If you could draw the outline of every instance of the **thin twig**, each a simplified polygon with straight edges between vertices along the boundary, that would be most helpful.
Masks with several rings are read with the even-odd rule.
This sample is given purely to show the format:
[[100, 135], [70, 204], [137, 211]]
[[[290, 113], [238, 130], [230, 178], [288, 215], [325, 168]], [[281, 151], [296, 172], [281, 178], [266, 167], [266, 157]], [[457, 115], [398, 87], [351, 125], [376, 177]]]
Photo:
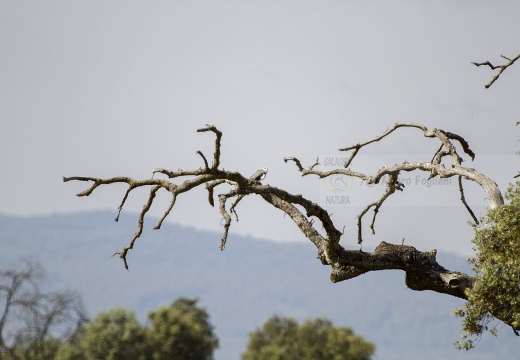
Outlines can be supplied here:
[[466, 201], [462, 184], [462, 176], [458, 176], [458, 184], [460, 195], [460, 199], [470, 214], [474, 221], [478, 226], [479, 222], [477, 218], [471, 209]]
[[176, 195], [174, 192], [172, 195], [172, 200], [171, 198], [170, 204], [168, 208], [163, 215], [154, 228], [154, 230], [158, 230], [161, 228], [162, 224], [165, 219], [169, 214], [174, 206], [176, 201]]
[[207, 124], [205, 128], [199, 129], [198, 128], [197, 132], [204, 132], [211, 131], [215, 133], [216, 134], [215, 145], [214, 159], [212, 167], [213, 169], [217, 169], [219, 167], [220, 163], [220, 154], [221, 142], [222, 132], [217, 129], [214, 125], [211, 125]]
[[209, 166], [206, 158], [203, 153], [200, 150], [195, 153], [199, 154], [202, 158], [203, 160], [205, 165], [205, 169], [209, 169]]
[[128, 250], [132, 249], [137, 238], [139, 238], [143, 231], [144, 219], [145, 214], [147, 213], [151, 206], [155, 197], [156, 193], [162, 186], [154, 186], [150, 191], [149, 197], [147, 202], [143, 208], [139, 216], [138, 223], [138, 228], [132, 239], [128, 245], [120, 252], [115, 252], [112, 256], [119, 254], [120, 258], [124, 260], [124, 266], [128, 271], [129, 267], [126, 258]]
[[236, 214], [235, 215], [237, 223], [239, 220], [238, 215], [235, 209], [238, 204], [245, 196], [246, 195], [240, 194], [242, 195], [238, 195], [237, 198], [232, 204], [230, 208], [230, 213]]
[[367, 205], [358, 216], [358, 244], [362, 244], [362, 217], [367, 213], [370, 208], [374, 207], [374, 211], [372, 221], [369, 227], [370, 227], [373, 235], [375, 235], [375, 222], [377, 214], [379, 211], [385, 200], [397, 190], [403, 191], [404, 185], [398, 181], [399, 172], [395, 172], [389, 175], [389, 179], [384, 192], [380, 199]]

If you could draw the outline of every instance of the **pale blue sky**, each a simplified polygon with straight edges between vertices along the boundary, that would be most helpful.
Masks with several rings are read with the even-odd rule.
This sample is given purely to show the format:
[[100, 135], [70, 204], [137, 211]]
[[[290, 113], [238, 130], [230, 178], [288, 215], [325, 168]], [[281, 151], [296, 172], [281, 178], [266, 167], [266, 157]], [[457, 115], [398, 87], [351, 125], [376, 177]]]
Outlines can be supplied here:
[[[320, 185], [318, 179], [300, 178], [294, 166], [283, 163], [283, 156], [297, 156], [307, 165], [319, 155], [336, 154], [337, 149], [375, 136], [396, 122], [416, 122], [464, 135], [478, 156], [472, 167], [481, 168], [504, 188], [520, 166], [515, 154], [519, 132], [514, 123], [519, 120], [520, 64], [506, 71], [489, 91], [483, 88], [494, 74], [487, 69], [474, 67], [470, 61], [503, 62], [499, 55], [514, 56], [520, 51], [519, 1], [441, 1], [431, 2], [409, 1], [218, 1], [0, 1], [0, 147], [2, 174], [0, 181], [0, 212], [10, 214], [48, 214], [110, 207], [115, 213], [126, 188], [115, 186], [100, 189], [87, 199], [73, 196], [85, 188], [84, 184], [61, 183], [61, 175], [149, 177], [153, 167], [190, 169], [201, 165], [197, 149], [211, 156], [213, 137], [209, 134], [197, 134], [195, 130], [210, 122], [223, 131], [222, 167], [248, 174], [263, 166], [270, 167], [267, 183], [319, 200]], [[367, 246], [373, 246], [380, 241], [399, 242], [402, 237], [424, 250], [435, 247], [469, 254], [471, 231], [465, 224], [468, 217], [453, 194], [453, 206], [439, 207], [425, 201], [423, 207], [411, 210], [408, 204], [379, 213], [380, 231], [376, 237], [367, 237]], [[251, 197], [239, 205], [240, 222], [233, 224], [230, 231], [279, 240], [303, 239], [293, 224], [276, 210]], [[206, 229], [219, 230], [220, 214], [208, 206], [204, 189], [180, 198], [169, 220]], [[409, 157], [437, 149], [418, 132], [405, 131], [366, 152], [372, 155], [400, 154]], [[345, 245], [355, 246], [355, 222], [353, 209], [333, 208], [339, 229], [346, 224]], [[132, 196], [126, 210], [140, 211], [146, 191]], [[158, 217], [170, 201], [166, 195], [150, 212]], [[446, 224], [435, 235], [425, 231], [432, 222]], [[410, 213], [424, 220], [410, 221]], [[477, 192], [478, 202], [486, 196]], [[479, 162], [479, 153], [487, 160]]]

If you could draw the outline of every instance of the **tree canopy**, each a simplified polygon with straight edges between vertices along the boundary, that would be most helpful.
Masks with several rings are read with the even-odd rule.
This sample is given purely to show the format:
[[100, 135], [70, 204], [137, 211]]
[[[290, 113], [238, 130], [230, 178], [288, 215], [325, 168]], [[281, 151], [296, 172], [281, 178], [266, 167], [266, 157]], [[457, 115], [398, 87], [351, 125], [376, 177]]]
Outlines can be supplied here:
[[93, 320], [86, 324], [85, 328], [81, 336], [78, 346], [85, 360], [95, 359], [118, 360], [145, 360], [145, 351], [146, 329], [140, 325], [132, 311], [124, 308], [114, 308], [97, 314]]
[[207, 360], [212, 359], [212, 355], [215, 349], [218, 348], [218, 340], [213, 332], [213, 328], [209, 321], [209, 317], [206, 311], [197, 306], [198, 299], [192, 299], [180, 298], [172, 303], [169, 307], [163, 307], [149, 313], [148, 316], [151, 326], [148, 332], [148, 346], [150, 350], [150, 358], [154, 360], [164, 360], [171, 359], [173, 354], [180, 359], [193, 360]]
[[218, 340], [209, 321], [209, 316], [205, 310], [197, 306], [198, 299], [179, 298], [167, 307], [162, 307], [148, 314], [149, 326], [143, 326], [137, 320], [133, 311], [122, 308], [114, 308], [100, 313], [86, 325], [84, 329], [73, 342], [65, 343], [57, 351], [56, 360], [94, 360], [98, 359], [117, 360], [159, 360], [177, 358], [185, 360], [209, 360], [213, 358], [213, 352], [218, 346]]
[[467, 291], [468, 295], [468, 301], [465, 306], [465, 311], [460, 309], [455, 312], [456, 315], [463, 317], [463, 327], [464, 333], [462, 341], [457, 343], [458, 348], [469, 349], [475, 345], [475, 339], [479, 339], [485, 330], [489, 330], [495, 336], [497, 323], [492, 313], [510, 323], [514, 331], [520, 328], [520, 185], [518, 181], [514, 186], [512, 185], [505, 194], [505, 198], [511, 202], [499, 208], [489, 210], [486, 216], [482, 218], [479, 225], [474, 225], [475, 235], [473, 242], [475, 246], [476, 254], [470, 261], [476, 274], [475, 285]]
[[250, 340], [246, 351], [242, 356], [242, 360], [313, 360], [317, 359], [326, 360], [369, 360], [375, 351], [375, 345], [362, 337], [354, 334], [350, 328], [342, 327], [335, 327], [332, 322], [326, 319], [319, 318], [312, 320], [307, 320], [301, 325], [293, 318], [273, 316], [261, 328], [250, 334]]

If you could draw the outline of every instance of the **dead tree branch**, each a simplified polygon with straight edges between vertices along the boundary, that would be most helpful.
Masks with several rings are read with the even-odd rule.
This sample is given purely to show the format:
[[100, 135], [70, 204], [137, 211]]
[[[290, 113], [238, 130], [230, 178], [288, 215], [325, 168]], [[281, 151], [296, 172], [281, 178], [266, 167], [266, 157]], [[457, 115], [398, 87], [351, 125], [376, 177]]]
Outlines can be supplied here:
[[369, 227], [375, 236], [375, 222], [377, 214], [380, 208], [383, 204], [385, 200], [397, 190], [403, 191], [404, 185], [397, 180], [398, 173], [389, 174], [389, 180], [387, 183], [386, 188], [384, 193], [380, 199], [374, 202], [367, 205], [364, 209], [358, 216], [358, 244], [362, 244], [362, 217], [367, 213], [370, 208], [374, 207], [374, 209], [372, 221]]
[[[355, 145], [340, 149], [340, 151], [353, 151], [346, 163], [348, 166], [358, 153], [360, 149], [372, 143], [380, 141], [399, 128], [419, 128], [427, 138], [435, 138], [441, 142], [440, 146], [429, 162], [418, 162], [412, 163], [404, 162], [391, 167], [382, 167], [375, 175], [371, 175], [353, 171], [347, 168], [341, 168], [323, 172], [316, 170], [305, 170], [299, 160], [293, 157], [284, 158], [285, 161], [294, 161], [302, 175], [316, 175], [322, 178], [336, 174], [340, 174], [361, 179], [370, 184], [378, 184], [385, 176], [389, 178], [385, 192], [379, 200], [368, 205], [363, 210], [358, 217], [358, 243], [362, 243], [362, 217], [374, 206], [374, 215], [370, 228], [374, 234], [374, 223], [376, 215], [384, 201], [397, 190], [403, 191], [403, 185], [397, 181], [401, 172], [422, 171], [429, 173], [429, 179], [436, 177], [447, 178], [458, 176], [477, 183], [486, 191], [489, 197], [491, 209], [503, 205], [504, 201], [497, 184], [485, 175], [473, 169], [462, 166], [463, 159], [459, 155], [453, 142], [458, 142], [466, 155], [473, 160], [475, 155], [464, 138], [458, 135], [438, 129], [429, 130], [424, 126], [412, 123], [397, 123], [380, 135], [369, 140]], [[441, 163], [444, 157], [451, 159], [451, 166], [447, 167]], [[461, 199], [472, 218], [474, 215], [462, 196]]]
[[499, 69], [499, 70], [496, 74], [485, 87], [487, 90], [494, 83], [507, 68], [511, 66], [520, 58], [520, 54], [518, 55], [512, 59], [508, 58], [503, 55], [501, 55], [501, 57], [509, 61], [505, 64], [499, 65], [494, 66], [491, 62], [487, 61], [478, 63], [477, 62], [473, 62], [471, 63], [478, 67], [483, 66], [489, 66], [491, 70], [494, 70]]
[[[142, 235], [145, 215], [151, 207], [157, 192], [162, 188], [172, 194], [170, 205], [154, 229], [159, 229], [162, 223], [172, 210], [178, 197], [182, 194], [204, 184], [208, 192], [208, 200], [211, 206], [214, 206], [214, 188], [225, 184], [231, 185], [232, 189], [226, 193], [219, 195], [219, 209], [224, 221], [220, 248], [224, 250], [232, 220], [230, 214], [234, 214], [238, 222], [236, 207], [246, 195], [255, 194], [263, 196], [266, 200], [274, 205], [281, 201], [302, 206], [306, 210], [306, 214], [302, 218], [300, 211], [295, 207], [290, 208], [284, 207], [293, 219], [297, 218], [305, 233], [317, 245], [321, 245], [323, 238], [317, 239], [318, 231], [311, 231], [312, 226], [305, 217], [317, 217], [321, 222], [323, 227], [327, 233], [331, 243], [338, 244], [341, 234], [334, 226], [330, 217], [326, 211], [318, 205], [298, 195], [294, 195], [280, 189], [263, 185], [257, 181], [253, 181], [237, 172], [227, 171], [219, 169], [220, 159], [220, 141], [222, 133], [211, 124], [197, 132], [205, 132], [210, 131], [216, 134], [214, 160], [211, 167], [207, 166], [207, 161], [204, 161], [205, 167], [194, 170], [181, 170], [173, 171], [156, 167], [152, 172], [152, 178], [139, 181], [128, 177], [116, 177], [105, 179], [90, 177], [64, 177], [63, 182], [78, 181], [92, 182], [91, 186], [76, 195], [81, 197], [91, 195], [99, 186], [117, 183], [127, 183], [128, 187], [118, 208], [117, 220], [131, 192], [141, 187], [151, 187], [148, 199], [138, 217], [137, 230], [130, 242], [120, 251], [116, 251], [113, 256], [117, 254], [124, 262], [125, 269], [129, 268], [127, 259], [128, 251], [133, 248], [138, 238]], [[169, 179], [161, 179], [153, 178], [155, 174], [165, 175]], [[226, 207], [229, 198], [235, 198], [228, 211]], [[179, 183], [173, 183], [171, 179], [181, 179], [188, 178]], [[201, 151], [197, 151], [198, 155], [205, 159]]]
[[[196, 152], [204, 159], [204, 168], [174, 171], [158, 168], [152, 170], [152, 175], [161, 174], [168, 179], [154, 179], [136, 180], [126, 177], [103, 179], [91, 177], [64, 177], [63, 181], [84, 181], [92, 183], [88, 188], [76, 196], [89, 196], [98, 186], [116, 183], [126, 183], [128, 187], [118, 211], [118, 216], [131, 192], [143, 186], [151, 187], [148, 199], [139, 216], [137, 230], [130, 242], [122, 251], [116, 252], [124, 262], [124, 267], [128, 269], [127, 254], [142, 233], [145, 215], [151, 207], [157, 192], [161, 189], [168, 191], [172, 197], [170, 205], [155, 228], [159, 229], [161, 224], [175, 205], [176, 199], [184, 193], [203, 185], [207, 191], [209, 204], [214, 207], [214, 193], [217, 188], [227, 187], [218, 195], [220, 212], [223, 220], [223, 231], [220, 244], [221, 250], [225, 248], [234, 213], [237, 221], [236, 206], [249, 195], [258, 195], [292, 219], [303, 235], [316, 246], [319, 260], [332, 268], [330, 279], [334, 282], [347, 280], [371, 271], [398, 269], [405, 271], [407, 286], [414, 290], [430, 290], [466, 299], [465, 290], [472, 286], [474, 280], [471, 276], [446, 269], [436, 262], [436, 250], [422, 252], [411, 246], [383, 242], [371, 253], [355, 250], [347, 250], [340, 245], [340, 239], [344, 232], [337, 229], [326, 209], [299, 194], [292, 194], [287, 191], [249, 178], [237, 172], [220, 169], [220, 150], [222, 133], [213, 126], [209, 125], [197, 132], [213, 132], [216, 137], [213, 163], [210, 167], [201, 151]], [[318, 160], [306, 169], [296, 157], [282, 158], [287, 163], [293, 161], [302, 176], [313, 175], [321, 178], [337, 174], [358, 178], [370, 184], [376, 184], [388, 178], [386, 190], [379, 200], [368, 205], [358, 217], [358, 241], [361, 242], [361, 218], [373, 207], [374, 213], [370, 227], [373, 233], [376, 216], [385, 201], [398, 190], [403, 192], [404, 186], [399, 180], [400, 172], [421, 171], [429, 173], [429, 177], [447, 178], [455, 176], [476, 182], [488, 193], [491, 207], [501, 206], [503, 202], [501, 192], [492, 180], [474, 169], [462, 166], [462, 160], [454, 144], [458, 144], [472, 160], [475, 156], [466, 140], [458, 135], [438, 129], [430, 130], [421, 125], [410, 123], [398, 123], [380, 135], [372, 139], [340, 150], [352, 152], [342, 168], [324, 172], [315, 170]], [[441, 145], [430, 161], [412, 163], [404, 162], [391, 167], [383, 167], [372, 175], [352, 171], [349, 167], [361, 149], [374, 142], [380, 141], [396, 130], [403, 127], [420, 129], [425, 137], [438, 140]], [[449, 167], [441, 163], [444, 158], [452, 161]], [[228, 200], [232, 201], [228, 208]]]

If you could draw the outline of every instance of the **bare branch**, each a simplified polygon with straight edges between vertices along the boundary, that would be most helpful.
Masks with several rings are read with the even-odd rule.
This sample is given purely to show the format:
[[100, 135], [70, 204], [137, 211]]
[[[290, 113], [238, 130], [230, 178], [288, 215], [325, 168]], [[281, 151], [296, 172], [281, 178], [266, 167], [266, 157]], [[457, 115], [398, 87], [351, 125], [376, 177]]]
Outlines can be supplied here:
[[[430, 162], [402, 163], [389, 168], [385, 166], [372, 176], [342, 168], [324, 172], [312, 170], [305, 170], [299, 161], [294, 158], [284, 158], [296, 162], [300, 172], [304, 175], [313, 174], [321, 178], [337, 174], [360, 178], [370, 184], [378, 184], [385, 175], [391, 176], [384, 194], [379, 200], [366, 206], [358, 217], [358, 243], [362, 243], [362, 217], [374, 206], [373, 220], [370, 226], [373, 234], [375, 218], [381, 206], [386, 199], [397, 190], [403, 190], [402, 185], [397, 180], [400, 172], [404, 171], [408, 172], [418, 170], [429, 172], [429, 178], [437, 177], [448, 178], [457, 175], [478, 183], [488, 194], [490, 198], [490, 204], [492, 208], [503, 204], [503, 198], [497, 185], [489, 178], [473, 169], [461, 166], [463, 159], [459, 156], [452, 141], [457, 141], [461, 146], [464, 152], [473, 160], [475, 155], [464, 138], [456, 134], [438, 129], [429, 130], [424, 126], [412, 123], [397, 123], [392, 127], [388, 129], [380, 135], [367, 141], [348, 147], [339, 150], [344, 151], [354, 150], [345, 164], [347, 168], [361, 148], [375, 142], [380, 141], [397, 129], [404, 127], [421, 129], [425, 137], [437, 138], [441, 143]], [[442, 157], [450, 156], [452, 163], [448, 169], [441, 163]]]
[[230, 212], [235, 214], [236, 219], [237, 223], [239, 220], [238, 215], [235, 209], [238, 204], [245, 196], [246, 195], [240, 194], [242, 195], [238, 195], [237, 198], [232, 204], [230, 208]]
[[319, 162], [319, 157], [317, 157], [314, 164], [309, 167], [309, 170], [313, 170], [315, 166], [320, 165]]
[[449, 139], [458, 141], [461, 145], [465, 153], [471, 157], [472, 161], [473, 161], [475, 157], [475, 153], [470, 149], [469, 144], [465, 139], [458, 135], [450, 132], [444, 132], [444, 133], [448, 138]]
[[317, 165], [321, 165], [319, 163], [319, 158], [316, 158], [314, 164], [308, 167], [308, 170], [305, 170], [302, 165], [299, 159], [298, 159], [294, 157], [284, 157], [283, 159], [286, 163], [289, 161], [293, 161], [296, 165], [297, 166], [299, 171], [303, 173], [302, 176], [312, 172], [312, 171]]
[[441, 143], [440, 147], [438, 149], [434, 154], [431, 160], [430, 161], [431, 163], [438, 164], [440, 163], [443, 156], [447, 155], [447, 153], [442, 151], [444, 145]]
[[[361, 148], [361, 146], [357, 146], [351, 154], [349, 158], [347, 160], [344, 165], [344, 168], [347, 169], [350, 165], [352, 161], [357, 154]], [[341, 148], [340, 151], [342, 151]]]
[[374, 142], [380, 141], [381, 140], [390, 134], [397, 129], [401, 127], [414, 127], [418, 128], [422, 130], [426, 133], [427, 131], [426, 127], [417, 124], [411, 123], [396, 123], [395, 125], [388, 129], [380, 135], [374, 138], [364, 142], [359, 143], [353, 146], [348, 147], [339, 149], [341, 151], [347, 151], [355, 149], [355, 151], [356, 155], [360, 148], [361, 148]]
[[144, 217], [152, 205], [156, 192], [162, 187], [173, 195], [170, 205], [156, 225], [154, 229], [159, 229], [165, 219], [169, 214], [175, 204], [178, 195], [188, 191], [200, 185], [205, 184], [209, 194], [209, 202], [213, 207], [213, 189], [217, 186], [223, 183], [227, 183], [242, 187], [247, 186], [248, 180], [240, 174], [235, 172], [228, 172], [218, 169], [220, 161], [220, 142], [222, 133], [212, 125], [208, 125], [204, 128], [197, 130], [199, 132], [205, 132], [210, 131], [216, 133], [214, 160], [211, 169], [208, 165], [207, 160], [201, 151], [197, 151], [197, 154], [201, 156], [205, 164], [204, 169], [199, 169], [191, 171], [187, 171], [180, 169], [175, 171], [159, 168], [154, 169], [152, 174], [159, 173], [166, 175], [169, 179], [173, 179], [181, 177], [194, 177], [196, 178], [186, 180], [178, 185], [171, 182], [165, 179], [154, 179], [138, 180], [127, 177], [115, 177], [107, 179], [103, 179], [91, 177], [63, 177], [63, 182], [74, 181], [85, 181], [94, 183], [88, 189], [76, 195], [79, 196], [89, 196], [98, 186], [103, 185], [117, 183], [124, 183], [128, 184], [128, 188], [118, 209], [117, 221], [124, 205], [131, 191], [143, 186], [152, 186], [148, 200], [139, 216], [137, 231], [128, 245], [121, 251], [115, 252], [112, 256], [117, 254], [123, 259], [125, 268], [128, 269], [127, 254], [129, 250], [133, 248], [136, 240], [141, 236], [143, 229]]
[[[291, 218], [301, 231], [319, 250], [319, 254], [320, 258], [324, 264], [331, 264], [325, 259], [326, 255], [322, 248], [326, 248], [327, 240], [318, 232], [314, 226], [314, 219], [309, 219], [310, 215], [308, 210], [307, 217], [295, 207], [293, 200], [295, 196], [279, 190], [278, 194], [271, 192], [263, 192], [261, 195], [264, 200], [281, 210]], [[306, 203], [306, 205], [311, 206], [310, 211], [312, 213], [312, 204], [307, 203], [309, 201], [302, 198]], [[319, 207], [315, 204], [316, 207]]]
[[[322, 178], [330, 176], [335, 174], [339, 174], [337, 170], [333, 170], [328, 172], [324, 172], [318, 171], [313, 169], [316, 164], [309, 167], [309, 169], [304, 169], [300, 162], [297, 158], [291, 157], [285, 157], [284, 160], [286, 162], [290, 160], [295, 162], [299, 170], [302, 174], [302, 176], [311, 175], [316, 175]], [[357, 172], [354, 172], [346, 169], [342, 169], [340, 173], [348, 176], [357, 177], [368, 181], [370, 178], [370, 176]]]
[[224, 229], [223, 234], [221, 240], [220, 250], [224, 250], [231, 222], [231, 217], [228, 212], [227, 212], [225, 207], [227, 198], [235, 196], [237, 194], [233, 191], [227, 194], [223, 194], [219, 195], [220, 204], [219, 209], [220, 207], [220, 212], [224, 220]]
[[214, 188], [219, 185], [226, 182], [224, 179], [220, 179], [222, 180], [211, 181], [213, 182], [206, 183], [206, 188], [208, 191], [208, 200], [211, 206], [214, 207], [214, 197], [213, 199], [214, 192]]
[[294, 157], [284, 157], [283, 160], [285, 162], [291, 161], [295, 162], [295, 163], [298, 168], [300, 172], [303, 172], [304, 170], [301, 164], [300, 160]]
[[128, 250], [132, 249], [137, 238], [139, 238], [143, 231], [144, 219], [145, 214], [147, 213], [151, 206], [155, 197], [156, 193], [162, 186], [154, 186], [150, 191], [149, 197], [147, 202], [143, 208], [139, 216], [138, 223], [138, 227], [137, 231], [132, 239], [128, 245], [124, 248], [122, 252], [115, 252], [112, 256], [116, 255], [116, 254], [120, 255], [120, 258], [123, 259], [125, 268], [128, 270], [129, 268], [127, 262], [126, 257]]
[[200, 150], [195, 153], [199, 154], [202, 158], [204, 162], [206, 171], [208, 168], [209, 170], [209, 166], [206, 158], [203, 153]]
[[204, 132], [211, 131], [215, 133], [216, 135], [215, 146], [214, 159], [212, 167], [212, 169], [216, 169], [219, 167], [220, 163], [220, 152], [221, 142], [222, 132], [217, 129], [214, 125], [211, 125], [207, 124], [205, 128], [198, 129], [197, 132]]
[[175, 204], [177, 195], [174, 193], [170, 202], [170, 204], [168, 208], [163, 215], [157, 224], [154, 228], [154, 230], [159, 230], [162, 225], [162, 224], [165, 219], [169, 214], [173, 208], [173, 207]]
[[469, 206], [466, 201], [462, 184], [462, 176], [458, 176], [458, 183], [460, 195], [460, 199], [472, 217], [474, 221], [478, 226], [479, 222], [477, 218]]
[[129, 194], [134, 188], [134, 186], [130, 185], [127, 190], [119, 207], [118, 208], [118, 213], [115, 219], [116, 222], [120, 221], [119, 220], [120, 215], [124, 205], [127, 199]]
[[499, 70], [495, 76], [491, 79], [489, 83], [485, 85], [486, 90], [487, 89], [499, 78], [503, 71], [505, 71], [508, 67], [513, 65], [517, 59], [518, 60], [520, 58], [520, 54], [515, 57], [516, 58], [510, 59], [502, 55], [500, 56], [503, 58], [507, 60], [509, 60], [508, 63], [500, 65], [493, 65], [491, 62], [487, 61], [479, 63], [475, 62], [471, 63], [478, 67], [483, 66], [489, 66], [491, 70], [494, 70], [499, 69]]
[[405, 185], [398, 181], [398, 171], [397, 173], [389, 174], [389, 179], [385, 189], [385, 192], [379, 200], [372, 203], [368, 204], [362, 212], [358, 216], [358, 244], [362, 244], [362, 218], [371, 207], [374, 207], [374, 211], [372, 221], [369, 227], [375, 236], [375, 222], [377, 214], [380, 208], [386, 199], [395, 192], [395, 190], [403, 191]]

